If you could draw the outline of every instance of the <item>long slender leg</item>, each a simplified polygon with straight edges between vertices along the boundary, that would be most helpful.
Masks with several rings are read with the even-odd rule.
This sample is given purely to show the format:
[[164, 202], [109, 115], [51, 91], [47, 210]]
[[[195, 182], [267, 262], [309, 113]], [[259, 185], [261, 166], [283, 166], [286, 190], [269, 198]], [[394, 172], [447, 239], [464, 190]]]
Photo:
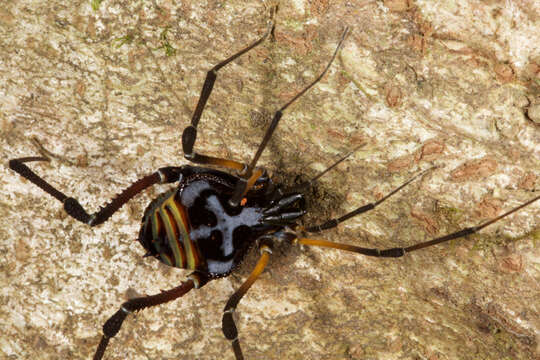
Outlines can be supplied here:
[[207, 283], [209, 279], [204, 274], [193, 273], [188, 276], [188, 280], [177, 287], [167, 291], [163, 291], [159, 294], [131, 299], [123, 303], [118, 311], [109, 318], [105, 323], [103, 327], [103, 334], [93, 359], [98, 360], [102, 359], [110, 338], [114, 337], [119, 331], [123, 322], [128, 314], [150, 307], [166, 303], [181, 297], [194, 288], [198, 289]]
[[238, 181], [236, 185], [235, 191], [229, 202], [233, 206], [237, 206], [244, 195], [250, 188], [254, 182], [252, 178], [257, 176], [257, 172], [253, 171], [261, 155], [278, 125], [280, 120], [283, 115], [283, 111], [318, 82], [319, 82], [329, 69], [344, 41], [349, 29], [345, 28], [337, 47], [330, 61], [323, 71], [315, 80], [296, 95], [278, 110], [276, 112], [269, 127], [266, 132], [250, 164], [243, 173], [241, 181]]
[[309, 180], [294, 186], [287, 190], [289, 192], [303, 192], [313, 186], [317, 181], [319, 179], [324, 175], [334, 168], [349, 157], [363, 145], [360, 145], [340, 158], [331, 165], [324, 170], [318, 173], [316, 176]]
[[95, 226], [104, 222], [122, 206], [136, 195], [152, 185], [159, 183], [169, 183], [177, 181], [180, 175], [181, 167], [167, 167], [161, 168], [153, 174], [146, 176], [137, 181], [127, 188], [108, 204], [92, 215], [88, 214], [76, 199], [69, 197], [55, 188], [29, 168], [25, 163], [37, 161], [51, 161], [46, 157], [26, 157], [22, 158], [9, 160], [9, 167], [27, 179], [58, 200], [63, 203], [65, 211], [71, 216], [77, 220], [91, 226]]
[[241, 171], [245, 168], [245, 164], [231, 160], [207, 156], [196, 153], [193, 149], [197, 136], [197, 127], [201, 116], [212, 90], [217, 77], [218, 70], [263, 42], [269, 35], [272, 31], [274, 25], [272, 21], [267, 31], [260, 39], [213, 67], [207, 74], [198, 103], [191, 120], [191, 125], [185, 128], [182, 135], [182, 145], [185, 158], [194, 163], [216, 165]]
[[354, 252], [369, 256], [380, 257], [400, 257], [407, 253], [443, 243], [453, 239], [458, 239], [477, 232], [486, 227], [500, 220], [540, 199], [540, 195], [501, 215], [476, 226], [465, 228], [450, 234], [427, 241], [418, 243], [409, 247], [401, 248], [378, 249], [374, 248], [365, 248], [346, 244], [330, 242], [331, 241], [303, 238], [297, 238], [295, 242], [305, 245], [318, 246], [332, 248]]
[[263, 244], [260, 248], [260, 258], [254, 269], [246, 281], [241, 286], [229, 299], [223, 311], [222, 326], [222, 330], [226, 338], [231, 341], [236, 360], [244, 360], [238, 338], [238, 332], [233, 318], [233, 314], [239, 302], [252, 285], [263, 271], [267, 264], [269, 257], [272, 252], [269, 245]]
[[[336, 161], [325, 169], [317, 174], [316, 176], [309, 180], [293, 186], [284, 189], [276, 188], [272, 195], [272, 202], [274, 202], [278, 199], [280, 199], [286, 195], [284, 194], [293, 194], [304, 193], [317, 182], [317, 180], [334, 168], [353, 154], [357, 150], [364, 145], [361, 145], [341, 157]], [[266, 214], [270, 211], [265, 211]]]
[[349, 219], [355, 216], [373, 209], [416, 179], [435, 167], [432, 167], [428, 169], [423, 171], [407, 181], [376, 202], [371, 203], [362, 206], [338, 218], [331, 219], [319, 225], [313, 226], [308, 227], [303, 230], [315, 233], [320, 232], [324, 230], [336, 227], [340, 223]]

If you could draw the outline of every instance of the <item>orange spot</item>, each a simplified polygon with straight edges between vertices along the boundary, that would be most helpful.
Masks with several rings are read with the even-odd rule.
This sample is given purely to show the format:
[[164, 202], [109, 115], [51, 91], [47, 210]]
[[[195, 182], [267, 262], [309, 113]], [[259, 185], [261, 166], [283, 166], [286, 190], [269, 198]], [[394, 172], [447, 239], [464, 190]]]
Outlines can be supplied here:
[[247, 198], [243, 198], [240, 203], [241, 206], [245, 206], [245, 205], [247, 202]]

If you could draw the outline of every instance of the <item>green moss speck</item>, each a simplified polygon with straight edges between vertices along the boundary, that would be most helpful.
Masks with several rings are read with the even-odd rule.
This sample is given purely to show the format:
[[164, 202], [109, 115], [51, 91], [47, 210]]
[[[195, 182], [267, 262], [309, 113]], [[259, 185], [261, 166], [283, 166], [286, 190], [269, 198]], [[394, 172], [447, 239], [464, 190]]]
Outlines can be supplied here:
[[113, 39], [113, 44], [116, 48], [120, 48], [121, 46], [125, 44], [129, 44], [133, 42], [134, 36], [131, 34], [129, 34], [119, 38]]
[[443, 206], [441, 206], [437, 208], [437, 212], [449, 222], [454, 225], [457, 224], [459, 225], [462, 221], [463, 215], [463, 211], [457, 208], [453, 207]]
[[92, 8], [95, 12], [96, 11], [99, 9], [100, 5], [101, 4], [103, 0], [92, 0], [91, 3]]
[[169, 43], [167, 37], [167, 33], [170, 27], [166, 27], [161, 33], [160, 36], [161, 46], [153, 50], [157, 50], [164, 49], [165, 51], [165, 55], [168, 56], [172, 56], [176, 53], [176, 49]]

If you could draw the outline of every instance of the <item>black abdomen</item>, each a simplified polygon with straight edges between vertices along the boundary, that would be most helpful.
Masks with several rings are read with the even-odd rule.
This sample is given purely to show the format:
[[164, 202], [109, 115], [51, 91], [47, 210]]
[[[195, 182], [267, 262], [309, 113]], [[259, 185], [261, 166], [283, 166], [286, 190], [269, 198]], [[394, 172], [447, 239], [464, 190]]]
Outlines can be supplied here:
[[220, 172], [211, 171], [213, 173], [197, 173], [182, 179], [176, 189], [164, 193], [150, 203], [145, 211], [139, 236], [139, 242], [147, 249], [148, 253], [168, 265], [177, 267], [205, 272], [217, 277], [227, 275], [234, 267], [238, 265], [249, 248], [269, 227], [261, 225], [262, 204], [257, 203], [256, 197], [246, 199], [244, 206], [232, 207], [227, 203], [234, 189], [230, 181], [232, 177], [227, 174], [220, 176]]

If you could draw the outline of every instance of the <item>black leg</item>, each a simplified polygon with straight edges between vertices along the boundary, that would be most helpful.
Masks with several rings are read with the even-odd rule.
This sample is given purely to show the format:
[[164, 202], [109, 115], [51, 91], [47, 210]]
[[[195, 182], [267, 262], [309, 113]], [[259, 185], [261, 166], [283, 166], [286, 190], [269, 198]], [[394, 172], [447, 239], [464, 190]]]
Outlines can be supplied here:
[[217, 77], [218, 70], [260, 44], [269, 36], [273, 29], [273, 21], [267, 31], [260, 39], [213, 67], [207, 74], [198, 103], [191, 120], [191, 125], [184, 129], [182, 136], [182, 145], [185, 158], [194, 163], [210, 165], [216, 165], [241, 171], [245, 168], [245, 164], [231, 160], [207, 156], [199, 154], [193, 151], [197, 136], [197, 127], [201, 116], [212, 90]]
[[128, 314], [150, 307], [166, 303], [176, 299], [184, 295], [192, 289], [201, 287], [207, 283], [209, 279], [203, 274], [193, 273], [188, 276], [188, 280], [181, 285], [170, 290], [164, 291], [159, 294], [131, 299], [123, 303], [118, 311], [109, 318], [105, 323], [103, 327], [103, 335], [93, 358], [94, 360], [98, 360], [102, 359], [110, 338], [116, 336], [120, 329], [123, 322]]
[[338, 218], [328, 220], [322, 224], [308, 227], [303, 230], [315, 233], [320, 232], [323, 230], [330, 229], [336, 227], [340, 223], [349, 219], [355, 216], [373, 209], [416, 179], [434, 168], [434, 166], [418, 174], [401, 185], [379, 200], [360, 207]]
[[233, 318], [233, 314], [239, 302], [245, 294], [257, 279], [267, 265], [269, 257], [272, 252], [269, 246], [265, 244], [260, 247], [260, 258], [254, 269], [246, 281], [241, 286], [229, 299], [223, 311], [222, 326], [222, 330], [226, 338], [231, 341], [236, 360], [242, 360], [244, 359], [238, 339], [238, 332]]
[[504, 218], [528, 205], [540, 199], [540, 195], [523, 204], [499, 216], [476, 226], [463, 229], [450, 234], [427, 241], [418, 243], [409, 247], [401, 248], [380, 249], [370, 248], [364, 248], [352, 245], [330, 242], [331, 241], [303, 238], [297, 238], [295, 241], [299, 244], [332, 248], [349, 251], [375, 257], [400, 257], [407, 253], [439, 244], [455, 239], [461, 238], [477, 232], [486, 227]]
[[24, 177], [58, 200], [63, 203], [65, 211], [71, 216], [77, 220], [91, 226], [95, 226], [104, 222], [118, 210], [122, 206], [136, 195], [152, 185], [159, 183], [170, 183], [179, 180], [181, 167], [168, 167], [162, 168], [150, 175], [144, 177], [137, 181], [127, 188], [109, 203], [97, 212], [91, 215], [87, 213], [77, 200], [64, 194], [55, 188], [46, 181], [31, 170], [25, 163], [37, 161], [51, 161], [46, 157], [25, 157], [23, 158], [13, 159], [9, 161], [9, 167]]
[[275, 191], [273, 195], [273, 202], [277, 199], [281, 198], [287, 194], [293, 194], [304, 193], [314, 185], [317, 181], [319, 179], [328, 172], [333, 169], [338, 165], [345, 160], [350, 156], [363, 145], [361, 145], [351, 151], [340, 158], [331, 165], [311, 179], [307, 181], [301, 183], [284, 189], [278, 188]]
[[273, 202], [273, 206], [266, 209], [263, 212], [262, 222], [274, 224], [281, 226], [293, 224], [295, 219], [296, 220], [307, 212], [304, 210], [292, 210], [286, 211], [287, 208], [295, 203], [299, 203], [301, 209], [305, 208], [305, 202], [304, 195], [298, 193], [294, 193], [290, 195], [281, 197], [279, 200]]
[[235, 191], [229, 202], [233, 206], [237, 206], [244, 195], [247, 193], [258, 176], [258, 171], [254, 171], [256, 164], [278, 125], [280, 120], [283, 115], [283, 111], [318, 82], [319, 82], [326, 73], [330, 67], [343, 43], [344, 40], [348, 32], [348, 28], [346, 28], [343, 33], [331, 59], [323, 71], [315, 80], [296, 95], [278, 110], [276, 112], [269, 127], [266, 132], [251, 162], [242, 174], [244, 181], [239, 181], [236, 185]]

